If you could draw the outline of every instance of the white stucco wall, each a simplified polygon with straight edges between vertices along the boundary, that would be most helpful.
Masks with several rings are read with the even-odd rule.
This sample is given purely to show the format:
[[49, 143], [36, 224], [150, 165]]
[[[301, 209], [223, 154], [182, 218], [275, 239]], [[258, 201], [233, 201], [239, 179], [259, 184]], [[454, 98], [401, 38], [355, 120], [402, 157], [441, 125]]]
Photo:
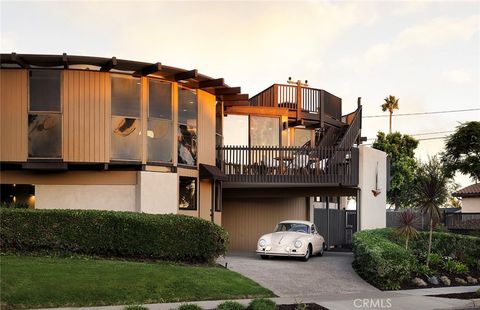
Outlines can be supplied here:
[[135, 211], [135, 185], [35, 185], [35, 208], [42, 209], [90, 209], [103, 210], [126, 211]]
[[[361, 190], [360, 195], [360, 230], [386, 227], [386, 153], [366, 146], [359, 146], [359, 186]], [[377, 189], [381, 192], [376, 198], [371, 191]], [[378, 174], [378, 189], [376, 186], [376, 174]]]
[[149, 172], [145, 171], [140, 171], [138, 177], [138, 181], [136, 195], [137, 211], [155, 214], [165, 214], [172, 213], [176, 214], [178, 209], [178, 177], [176, 173]]
[[462, 200], [461, 205], [462, 203], [461, 212], [464, 213], [476, 213], [480, 212], [480, 197], [463, 197]]

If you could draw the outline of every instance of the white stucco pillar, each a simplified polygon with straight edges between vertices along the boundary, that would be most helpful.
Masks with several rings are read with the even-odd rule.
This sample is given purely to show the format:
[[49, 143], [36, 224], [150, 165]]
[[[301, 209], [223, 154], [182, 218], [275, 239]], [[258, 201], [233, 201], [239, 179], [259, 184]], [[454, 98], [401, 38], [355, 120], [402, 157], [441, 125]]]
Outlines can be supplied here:
[[360, 230], [386, 227], [386, 153], [366, 146], [359, 146], [359, 186], [361, 191], [360, 196]]
[[138, 178], [136, 188], [136, 211], [141, 212], [155, 214], [167, 214], [172, 213], [176, 214], [178, 209], [178, 177], [176, 173], [153, 172], [145, 171], [140, 171], [138, 174]]

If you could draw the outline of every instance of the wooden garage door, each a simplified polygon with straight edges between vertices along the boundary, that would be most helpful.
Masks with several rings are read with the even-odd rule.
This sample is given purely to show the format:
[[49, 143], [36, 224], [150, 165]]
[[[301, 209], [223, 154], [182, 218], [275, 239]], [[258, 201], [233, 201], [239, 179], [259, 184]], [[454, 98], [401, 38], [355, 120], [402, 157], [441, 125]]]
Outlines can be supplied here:
[[307, 220], [308, 216], [306, 198], [271, 198], [237, 199], [228, 199], [223, 201], [222, 224], [228, 232], [230, 236], [230, 251], [255, 251], [257, 242], [259, 237], [266, 233], [272, 232], [278, 222], [285, 220]]

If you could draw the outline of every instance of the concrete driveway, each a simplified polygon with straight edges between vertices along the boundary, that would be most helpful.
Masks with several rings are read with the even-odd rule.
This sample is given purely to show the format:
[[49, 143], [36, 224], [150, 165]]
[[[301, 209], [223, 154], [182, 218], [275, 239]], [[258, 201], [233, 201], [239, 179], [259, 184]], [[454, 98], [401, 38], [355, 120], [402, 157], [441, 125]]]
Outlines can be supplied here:
[[307, 262], [289, 258], [271, 258], [267, 260], [263, 260], [254, 253], [231, 253], [224, 258], [219, 259], [218, 263], [225, 265], [226, 262], [229, 269], [235, 271], [255, 281], [265, 287], [273, 291], [278, 297], [302, 297], [341, 294], [349, 294], [365, 292], [379, 292], [379, 290], [361, 279], [355, 272], [351, 266], [353, 259], [353, 254], [349, 252], [325, 252], [324, 257], [313, 257]]

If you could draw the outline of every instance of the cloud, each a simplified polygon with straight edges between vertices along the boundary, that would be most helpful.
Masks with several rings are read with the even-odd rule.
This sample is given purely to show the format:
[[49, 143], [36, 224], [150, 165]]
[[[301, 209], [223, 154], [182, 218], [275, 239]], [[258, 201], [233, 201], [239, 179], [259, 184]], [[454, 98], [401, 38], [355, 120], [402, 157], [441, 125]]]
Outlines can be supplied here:
[[366, 63], [371, 64], [381, 63], [391, 58], [394, 53], [398, 53], [406, 49], [413, 48], [417, 48], [434, 47], [461, 40], [466, 41], [470, 40], [480, 29], [480, 15], [473, 15], [466, 18], [458, 18], [438, 17], [427, 21], [422, 24], [409, 27], [401, 31], [392, 41], [375, 44], [366, 51], [364, 55], [364, 59]]
[[463, 85], [472, 85], [476, 83], [475, 80], [470, 72], [468, 72], [461, 70], [451, 70], [447, 71], [443, 71], [442, 75], [447, 81], [458, 84]]

